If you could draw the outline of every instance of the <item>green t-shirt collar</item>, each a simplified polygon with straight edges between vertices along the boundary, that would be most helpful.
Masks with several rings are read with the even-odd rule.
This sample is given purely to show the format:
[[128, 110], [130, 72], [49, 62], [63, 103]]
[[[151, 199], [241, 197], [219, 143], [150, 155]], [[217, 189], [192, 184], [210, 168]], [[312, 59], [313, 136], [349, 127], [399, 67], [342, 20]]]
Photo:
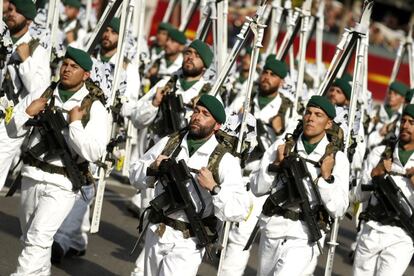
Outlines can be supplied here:
[[311, 144], [308, 142], [306, 138], [302, 135], [302, 139], [301, 139], [305, 150], [308, 155], [314, 151], [314, 150], [320, 142], [319, 140], [317, 143]]
[[195, 139], [188, 137], [187, 138], [187, 144], [190, 157], [208, 140], [208, 138], [204, 139]]
[[277, 95], [275, 96], [263, 96], [259, 94], [258, 96], [258, 100], [259, 108], [262, 109], [274, 99]]
[[398, 153], [399, 159], [402, 165], [405, 166], [408, 161], [413, 153], [414, 153], [414, 150], [404, 150], [400, 145], [398, 148]]
[[183, 78], [179, 78], [180, 84], [184, 91], [188, 90], [190, 88], [197, 82], [198, 82], [198, 80], [188, 81]]
[[64, 103], [72, 97], [76, 92], [70, 91], [63, 89], [60, 87], [58, 87], [58, 90], [59, 96], [63, 103]]

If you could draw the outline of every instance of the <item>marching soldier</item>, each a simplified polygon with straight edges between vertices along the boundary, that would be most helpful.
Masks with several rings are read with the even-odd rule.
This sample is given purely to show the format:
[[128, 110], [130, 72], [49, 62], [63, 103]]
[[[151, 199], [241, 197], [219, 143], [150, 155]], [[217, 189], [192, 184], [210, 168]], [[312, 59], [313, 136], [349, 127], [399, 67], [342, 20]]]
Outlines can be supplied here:
[[64, 0], [63, 3], [65, 7], [64, 13], [67, 19], [63, 22], [60, 22], [60, 27], [63, 32], [65, 37], [64, 41], [65, 45], [69, 45], [75, 47], [81, 48], [83, 46], [82, 43], [86, 35], [86, 31], [82, 28], [80, 20], [78, 18], [81, 6], [81, 2], [78, 0]]
[[[183, 160], [191, 170], [198, 173], [191, 173], [196, 182], [194, 187], [190, 185], [188, 189], [191, 199], [197, 207], [198, 212], [203, 201], [205, 205], [201, 218], [205, 225], [210, 227], [211, 231], [215, 231], [216, 216], [219, 220], [240, 221], [246, 217], [249, 207], [249, 201], [247, 193], [243, 186], [241, 171], [238, 160], [228, 152], [219, 152], [220, 145], [216, 138], [215, 134], [226, 120], [226, 116], [223, 106], [215, 97], [208, 95], [202, 95], [196, 104], [191, 119], [189, 129], [163, 138], [130, 168], [130, 181], [139, 188], [154, 187], [154, 177], [147, 176], [147, 169], [159, 170], [168, 159]], [[145, 275], [195, 275], [202, 260], [205, 250], [197, 245], [199, 241], [194, 233], [197, 229], [191, 227], [191, 221], [182, 210], [167, 215], [159, 213], [152, 209], [149, 217], [151, 224], [147, 232], [145, 240]], [[159, 182], [155, 187], [156, 198], [164, 191]]]
[[[213, 53], [207, 44], [199, 40], [194, 40], [187, 48], [184, 53], [184, 58], [179, 75], [174, 75], [161, 80], [144, 96], [139, 100], [137, 105], [132, 112], [131, 118], [135, 126], [140, 129], [150, 125], [155, 122], [154, 127], [154, 133], [161, 137], [172, 133], [166, 133], [166, 127], [162, 127], [163, 121], [169, 118], [165, 118], [160, 109], [165, 98], [168, 93], [175, 93], [176, 96], [181, 98], [184, 106], [181, 110], [174, 111], [181, 114], [187, 121], [192, 111], [191, 107], [192, 101], [195, 97], [199, 96], [206, 84], [203, 75], [207, 68], [211, 65], [213, 57]], [[185, 121], [176, 123], [187, 123]]]
[[[270, 147], [265, 153], [258, 170], [251, 175], [251, 187], [254, 194], [259, 196], [271, 194], [264, 204], [260, 220], [261, 236], [259, 248], [260, 255], [258, 271], [258, 275], [302, 275], [306, 269], [311, 263], [314, 256], [319, 254], [318, 245], [323, 244], [324, 236], [323, 230], [328, 222], [327, 213], [331, 217], [339, 217], [344, 214], [348, 206], [349, 163], [344, 153], [335, 149], [327, 137], [326, 130], [332, 127], [332, 121], [335, 116], [334, 106], [325, 98], [321, 96], [313, 96], [309, 101], [301, 125], [302, 131], [297, 130], [285, 143], [280, 139]], [[269, 172], [268, 168], [271, 163], [276, 167], [275, 172]], [[304, 166], [300, 171], [291, 166]], [[316, 215], [312, 225], [310, 217]], [[304, 204], [297, 204], [298, 195], [300, 201]], [[299, 172], [304, 175], [297, 175], [294, 171]], [[289, 183], [285, 182], [289, 175]]]
[[[371, 193], [365, 192], [360, 193], [360, 201], [366, 201], [369, 197], [368, 206], [359, 218], [365, 222], [358, 239], [355, 254], [353, 270], [353, 275], [402, 275], [409, 264], [414, 251], [413, 242], [413, 227], [412, 220], [404, 221], [403, 215], [407, 212], [406, 217], [411, 218], [414, 211], [413, 190], [414, 180], [413, 176], [414, 170], [414, 158], [412, 154], [414, 150], [414, 105], [410, 104], [404, 109], [400, 123], [399, 141], [374, 148], [368, 157], [368, 165], [364, 171], [363, 182], [374, 189], [374, 193], [370, 197]], [[383, 192], [377, 193], [380, 185], [386, 185], [393, 188], [397, 196], [391, 192]], [[390, 208], [394, 204], [402, 204], [400, 214], [396, 214], [394, 209]], [[377, 182], [385, 179], [387, 183]], [[395, 196], [393, 199], [386, 196]]]
[[368, 150], [372, 149], [380, 144], [388, 133], [395, 133], [399, 121], [403, 110], [405, 100], [405, 96], [408, 89], [406, 85], [398, 81], [394, 81], [394, 82], [390, 84], [389, 90], [387, 94], [386, 102], [382, 105], [371, 123], [368, 133]]
[[[11, 0], [8, 6], [8, 10], [6, 20], [13, 42], [13, 52], [10, 59], [7, 64], [5, 75], [2, 85], [1, 90], [7, 97], [15, 105], [28, 95], [39, 93], [39, 91], [44, 91], [49, 84], [51, 75], [49, 63], [50, 59], [45, 48], [39, 44], [39, 41], [34, 39], [30, 34], [29, 27], [36, 15], [36, 10], [32, 1], [16, 0]], [[19, 149], [25, 137], [13, 139], [9, 137], [6, 130], [4, 120], [0, 125], [0, 190], [3, 186], [13, 160], [19, 153]]]
[[[88, 162], [95, 162], [104, 154], [106, 146], [107, 124], [107, 113], [103, 101], [103, 92], [88, 82], [92, 65], [92, 61], [89, 55], [81, 50], [69, 47], [60, 70], [60, 82], [52, 85], [44, 92], [41, 97], [31, 101], [34, 97], [28, 98], [16, 107], [15, 115], [8, 126], [9, 132], [15, 135], [21, 135], [31, 130], [27, 147], [23, 153], [23, 161], [21, 187], [21, 215], [20, 220], [22, 232], [23, 249], [18, 259], [18, 265], [14, 276], [21, 275], [50, 275], [50, 255], [54, 235], [73, 206], [77, 195], [82, 186], [91, 184]], [[34, 126], [32, 131], [30, 125]]]
[[182, 67], [183, 60], [183, 52], [185, 48], [186, 42], [187, 44], [187, 39], [184, 33], [173, 27], [168, 30], [168, 37], [167, 41], [165, 45], [165, 49], [164, 57], [160, 61], [160, 68], [158, 73], [158, 77], [161, 78], [164, 76], [169, 76], [173, 74]]

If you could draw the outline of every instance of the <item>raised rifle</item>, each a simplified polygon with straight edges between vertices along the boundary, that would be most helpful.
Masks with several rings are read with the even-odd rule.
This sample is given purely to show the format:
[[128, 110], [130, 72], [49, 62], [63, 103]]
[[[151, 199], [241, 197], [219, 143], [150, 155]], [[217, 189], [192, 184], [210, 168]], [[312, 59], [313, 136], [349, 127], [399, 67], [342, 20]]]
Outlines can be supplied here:
[[[211, 251], [208, 245], [214, 241], [215, 235], [209, 235], [207, 232], [206, 227], [202, 219], [203, 214], [206, 206], [197, 183], [195, 181], [191, 174], [189, 169], [184, 160], [177, 161], [171, 158], [161, 161], [158, 171], [148, 168], [147, 172], [147, 176], [155, 176], [163, 187], [165, 192], [158, 196], [150, 202], [151, 208], [157, 213], [161, 213], [163, 217], [178, 211], [184, 211], [191, 226], [191, 229], [198, 241], [197, 247], [201, 248], [205, 247], [209, 258], [212, 259]], [[194, 203], [187, 186], [190, 182], [198, 196], [201, 207], [197, 213], [197, 207]]]
[[25, 155], [31, 155], [32, 158], [36, 158], [45, 153], [43, 158], [44, 162], [60, 158], [64, 167], [63, 167], [66, 173], [66, 177], [72, 182], [73, 191], [78, 191], [83, 186], [87, 184], [86, 178], [74, 160], [68, 145], [62, 133], [63, 130], [68, 127], [68, 123], [63, 116], [62, 112], [48, 105], [45, 110], [33, 119], [29, 119], [26, 123], [27, 126], [32, 126], [37, 127], [41, 136], [40, 142], [23, 154], [23, 160], [25, 159]]
[[[398, 186], [397, 186], [392, 177], [388, 173], [383, 175], [375, 176], [372, 179], [372, 185], [361, 185], [362, 191], [373, 191], [378, 200], [382, 213], [376, 214], [384, 219], [379, 219], [379, 222], [384, 224], [395, 223], [406, 231], [409, 236], [414, 240], [414, 208]], [[366, 210], [369, 214], [370, 205]], [[361, 212], [361, 220], [363, 216]]]

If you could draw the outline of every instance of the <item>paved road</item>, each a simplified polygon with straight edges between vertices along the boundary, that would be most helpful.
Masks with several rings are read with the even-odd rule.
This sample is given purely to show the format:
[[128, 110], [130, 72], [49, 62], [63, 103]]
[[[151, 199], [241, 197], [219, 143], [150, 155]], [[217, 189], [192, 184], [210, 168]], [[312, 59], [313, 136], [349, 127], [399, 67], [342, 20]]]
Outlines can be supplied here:
[[[114, 180], [108, 182], [105, 198], [101, 226], [99, 233], [90, 235], [89, 246], [85, 256], [81, 258], [67, 258], [58, 266], [53, 266], [51, 274], [56, 276], [73, 275], [79, 276], [88, 275], [97, 275], [101, 276], [112, 275], [129, 275], [133, 269], [135, 260], [137, 256], [137, 252], [131, 257], [129, 253], [137, 236], [137, 219], [130, 216], [126, 209], [126, 202], [135, 192], [130, 186], [121, 184]], [[11, 198], [4, 198], [5, 188], [0, 194], [0, 276], [7, 275], [13, 272], [16, 266], [16, 261], [21, 249], [19, 241], [20, 231], [18, 218], [19, 194]], [[349, 246], [354, 239], [356, 234], [350, 221], [344, 219], [339, 234], [339, 241], [340, 245], [337, 249], [334, 266], [334, 275], [351, 275], [351, 266], [348, 260]], [[245, 274], [249, 276], [256, 275], [257, 257], [257, 243], [253, 248]], [[204, 276], [215, 275], [216, 271], [215, 265], [206, 262], [201, 265], [198, 274]], [[325, 254], [319, 258], [319, 262], [314, 275], [323, 275], [326, 256], [326, 249]], [[414, 275], [414, 267], [412, 264], [407, 270], [405, 275]]]

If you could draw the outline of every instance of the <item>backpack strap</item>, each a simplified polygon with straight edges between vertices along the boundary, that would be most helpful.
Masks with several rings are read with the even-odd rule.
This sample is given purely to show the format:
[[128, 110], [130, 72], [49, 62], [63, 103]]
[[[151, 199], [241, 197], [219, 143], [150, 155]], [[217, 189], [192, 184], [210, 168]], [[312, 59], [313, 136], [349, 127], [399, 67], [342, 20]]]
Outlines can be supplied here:
[[106, 103], [106, 98], [104, 93], [101, 88], [94, 83], [89, 79], [85, 81], [85, 84], [86, 88], [89, 92], [89, 94], [83, 98], [81, 105], [81, 108], [86, 111], [86, 113], [83, 117], [81, 121], [82, 121], [82, 125], [85, 127], [89, 121], [90, 117], [90, 110], [93, 103], [97, 100], [99, 100], [105, 107]]
[[207, 169], [211, 171], [214, 179], [217, 184], [221, 183], [220, 182], [219, 173], [219, 165], [223, 157], [226, 153], [230, 153], [230, 150], [226, 145], [219, 143], [215, 148], [211, 154], [208, 161]]
[[285, 130], [285, 117], [288, 110], [289, 109], [290, 109], [290, 113], [292, 113], [293, 103], [286, 97], [280, 93], [279, 92], [279, 96], [281, 97], [281, 104], [277, 113], [275, 117], [279, 116], [281, 118], [282, 122], [282, 128], [279, 134], [282, 134]]
[[180, 131], [178, 131], [170, 135], [169, 140], [168, 140], [166, 145], [161, 153], [161, 155], [163, 155], [170, 156], [177, 147], [179, 146], [187, 131], [186, 132], [186, 128], [184, 132], [184, 130]]
[[38, 39], [33, 39], [28, 42], [29, 49], [30, 55], [31, 56], [32, 56], [37, 47], [40, 45], [40, 40]]

